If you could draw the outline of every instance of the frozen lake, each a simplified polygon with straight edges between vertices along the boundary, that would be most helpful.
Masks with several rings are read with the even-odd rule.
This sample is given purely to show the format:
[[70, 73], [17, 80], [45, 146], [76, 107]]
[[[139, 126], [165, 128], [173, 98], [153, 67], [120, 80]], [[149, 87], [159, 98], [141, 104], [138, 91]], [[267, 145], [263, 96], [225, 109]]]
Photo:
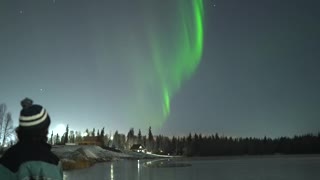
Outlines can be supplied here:
[[[198, 180], [202, 179], [213, 180], [215, 179], [220, 180], [316, 180], [320, 179], [320, 156], [267, 156], [263, 157], [233, 157], [211, 158], [196, 158], [173, 160], [123, 160], [115, 162], [103, 163], [97, 164], [91, 168], [79, 170], [69, 171], [64, 173], [66, 179], [69, 180], [138, 180]], [[184, 167], [159, 167], [169, 163], [170, 166], [181, 165]]]

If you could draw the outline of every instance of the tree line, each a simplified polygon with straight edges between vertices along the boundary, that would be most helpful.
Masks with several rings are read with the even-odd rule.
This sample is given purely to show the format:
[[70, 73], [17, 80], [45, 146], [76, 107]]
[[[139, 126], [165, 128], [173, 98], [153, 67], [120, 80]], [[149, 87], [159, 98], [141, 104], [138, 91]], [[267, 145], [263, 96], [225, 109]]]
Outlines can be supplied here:
[[[254, 138], [250, 137], [242, 138], [235, 138], [222, 136], [217, 133], [209, 136], [195, 133], [180, 137], [175, 136], [171, 137], [160, 135], [154, 136], [151, 127], [149, 127], [147, 135], [142, 135], [140, 128], [136, 134], [134, 128], [130, 128], [126, 136], [116, 131], [113, 135], [105, 133], [105, 128], [97, 129], [93, 128], [92, 130], [86, 129], [84, 134], [80, 131], [69, 130], [69, 125], [67, 125], [65, 133], [62, 135], [50, 133], [48, 140], [48, 143], [54, 145], [70, 143], [81, 143], [87, 137], [92, 137], [101, 143], [103, 148], [123, 150], [129, 150], [133, 144], [141, 144], [150, 152], [160, 154], [164, 154], [190, 156], [210, 156], [233, 155], [251, 155], [282, 154], [320, 154], [320, 131], [317, 135], [313, 134], [308, 134], [291, 137], [267, 138]], [[14, 144], [17, 140], [15, 136], [12, 117], [5, 104], [0, 104], [0, 152], [3, 151], [3, 147], [10, 146]]]
[[134, 128], [130, 128], [127, 134], [128, 135], [122, 134], [117, 131], [112, 135], [110, 134], [106, 134], [103, 127], [101, 131], [94, 128], [91, 131], [86, 129], [84, 137], [80, 131], [69, 131], [69, 126], [67, 126], [66, 131], [61, 137], [52, 133], [48, 143], [54, 144], [77, 143], [81, 142], [86, 137], [97, 137], [97, 140], [102, 141], [103, 147], [124, 150], [129, 150], [133, 144], [141, 144], [150, 152], [158, 154], [164, 154], [190, 156], [214, 156], [237, 155], [257, 155], [280, 154], [315, 154], [320, 153], [320, 132], [316, 135], [312, 134], [307, 134], [298, 136], [290, 137], [270, 138], [266, 137], [262, 138], [254, 138], [250, 137], [242, 138], [237, 138], [222, 136], [217, 133], [209, 136], [195, 133], [180, 137], [175, 136], [171, 137], [160, 135], [154, 136], [151, 127], [149, 127], [147, 135], [142, 135], [140, 128], [136, 134]]

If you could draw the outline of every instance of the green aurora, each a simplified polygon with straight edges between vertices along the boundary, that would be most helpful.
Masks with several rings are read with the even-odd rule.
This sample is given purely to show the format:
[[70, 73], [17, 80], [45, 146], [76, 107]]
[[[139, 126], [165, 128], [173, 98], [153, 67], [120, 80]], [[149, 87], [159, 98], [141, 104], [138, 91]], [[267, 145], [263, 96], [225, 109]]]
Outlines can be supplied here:
[[[170, 114], [170, 107], [172, 98], [179, 90], [184, 82], [189, 79], [196, 70], [201, 60], [203, 50], [204, 22], [204, 13], [203, 0], [178, 0], [174, 2], [177, 9], [171, 14], [169, 13], [168, 17], [173, 23], [168, 26], [165, 24], [160, 24], [160, 22], [154, 14], [154, 9], [147, 12], [149, 17], [147, 26], [148, 44], [150, 48], [150, 52], [151, 61], [149, 65], [149, 70], [143, 69], [142, 74], [138, 66], [136, 74], [140, 74], [136, 79], [138, 101], [143, 109], [139, 109], [144, 120], [155, 128], [162, 126], [163, 124]], [[160, 104], [154, 105], [148, 103], [148, 95], [157, 97]]]
[[176, 37], [177, 37], [176, 41], [177, 51], [172, 53], [172, 57], [166, 57], [169, 59], [170, 65], [163, 64], [163, 59], [167, 58], [164, 56], [163, 45], [156, 37], [153, 33], [151, 39], [152, 37], [151, 45], [153, 54], [152, 58], [157, 75], [162, 88], [162, 96], [163, 100], [162, 104], [163, 108], [163, 116], [165, 120], [170, 112], [170, 102], [172, 97], [179, 89], [182, 83], [186, 80], [193, 74], [197, 67], [201, 59], [203, 47], [203, 4], [202, 0], [191, 0], [191, 10], [189, 6], [185, 1], [181, 0], [181, 5], [179, 10], [180, 14], [180, 18], [178, 22], [180, 27], [177, 33]]
[[[137, 5], [141, 11], [139, 15], [130, 19], [135, 25], [134, 29], [130, 25], [124, 26], [133, 30], [128, 34], [126, 29], [121, 29], [113, 35], [118, 38], [112, 44], [112, 49], [105, 48], [105, 44], [111, 43], [103, 38], [93, 41], [101, 47], [104, 47], [103, 51], [98, 51], [98, 53], [103, 52], [105, 59], [112, 59], [117, 56], [119, 60], [112, 63], [118, 64], [121, 68], [117, 75], [120, 80], [116, 82], [106, 80], [105, 76], [109, 73], [105, 69], [113, 62], [97, 60], [97, 68], [103, 81], [107, 82], [111, 88], [117, 89], [121, 89], [120, 94], [113, 103], [111, 108], [116, 112], [121, 111], [119, 121], [129, 120], [127, 126], [134, 127], [143, 127], [152, 126], [152, 128], [158, 129], [162, 127], [170, 115], [171, 103], [176, 93], [180, 90], [182, 86], [195, 72], [201, 60], [203, 49], [204, 27], [204, 13], [203, 0], [149, 0], [140, 2], [144, 4]], [[97, 32], [103, 35], [103, 30], [97, 29]], [[121, 49], [121, 53], [117, 54], [117, 49]], [[118, 23], [113, 26], [119, 27]], [[128, 78], [130, 83], [126, 84]]]

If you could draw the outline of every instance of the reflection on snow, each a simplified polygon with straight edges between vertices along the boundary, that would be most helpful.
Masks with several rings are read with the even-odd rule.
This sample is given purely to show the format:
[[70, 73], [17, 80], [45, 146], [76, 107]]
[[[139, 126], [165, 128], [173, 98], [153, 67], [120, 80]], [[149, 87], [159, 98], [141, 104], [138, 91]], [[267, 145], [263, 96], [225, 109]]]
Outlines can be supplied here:
[[114, 180], [114, 176], [113, 163], [111, 163], [110, 170], [110, 180]]
[[186, 163], [174, 161], [170, 159], [157, 159], [159, 160], [154, 160], [145, 162], [144, 165], [145, 167], [154, 168], [161, 168], [178, 167], [187, 167], [192, 165], [190, 163]]
[[138, 177], [139, 180], [140, 178], [140, 160], [138, 160], [137, 163]]

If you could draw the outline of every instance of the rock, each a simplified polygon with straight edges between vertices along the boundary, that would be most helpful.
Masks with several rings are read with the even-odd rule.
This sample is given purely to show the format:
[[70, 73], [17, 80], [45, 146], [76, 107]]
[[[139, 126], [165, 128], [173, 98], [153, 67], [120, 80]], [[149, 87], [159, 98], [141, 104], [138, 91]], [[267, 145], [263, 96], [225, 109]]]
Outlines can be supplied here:
[[75, 160], [65, 159], [61, 159], [62, 166], [63, 170], [71, 170], [78, 169], [87, 168], [93, 165], [94, 163], [94, 162], [87, 160]]

